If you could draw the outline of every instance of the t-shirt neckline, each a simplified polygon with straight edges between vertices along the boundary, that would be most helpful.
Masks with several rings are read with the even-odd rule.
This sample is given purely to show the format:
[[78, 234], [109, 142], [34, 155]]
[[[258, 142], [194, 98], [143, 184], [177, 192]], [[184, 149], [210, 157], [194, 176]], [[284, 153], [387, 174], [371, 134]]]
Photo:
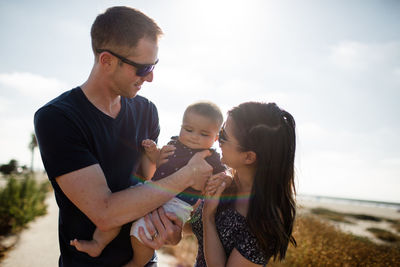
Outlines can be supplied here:
[[79, 85], [76, 89], [82, 96], [85, 100], [87, 102], [88, 102], [92, 110], [108, 120], [113, 121], [119, 121], [119, 119], [122, 115], [125, 109], [125, 99], [122, 95], [120, 98], [121, 103], [121, 108], [117, 116], [114, 118], [105, 113], [96, 107], [87, 97], [80, 86]]

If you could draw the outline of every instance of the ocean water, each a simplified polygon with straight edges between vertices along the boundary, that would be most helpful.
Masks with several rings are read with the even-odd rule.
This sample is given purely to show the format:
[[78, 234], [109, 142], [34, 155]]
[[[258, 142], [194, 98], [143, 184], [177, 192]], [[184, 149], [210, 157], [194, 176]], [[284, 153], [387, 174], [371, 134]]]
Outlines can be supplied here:
[[372, 207], [386, 208], [393, 209], [399, 212], [400, 212], [400, 203], [390, 202], [377, 201], [369, 200], [363, 200], [357, 199], [343, 198], [326, 196], [310, 195], [299, 194], [297, 197], [300, 201], [303, 200], [307, 201], [307, 200], [316, 202], [327, 203], [331, 203], [342, 204], [346, 205], [347, 204], [359, 206]]

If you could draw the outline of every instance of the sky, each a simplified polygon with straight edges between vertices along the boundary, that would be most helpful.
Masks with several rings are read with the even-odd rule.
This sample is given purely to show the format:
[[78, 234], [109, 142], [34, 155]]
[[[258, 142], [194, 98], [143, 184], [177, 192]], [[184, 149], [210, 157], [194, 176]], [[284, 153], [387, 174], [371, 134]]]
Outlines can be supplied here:
[[[115, 1], [95, 0], [45, 1], [1, 0], [0, 8], [0, 164], [5, 164], [11, 159], [17, 159], [20, 164], [29, 166], [31, 157], [28, 146], [33, 128], [33, 114], [38, 108], [63, 92], [80, 85], [87, 79], [94, 62], [90, 41], [90, 27], [96, 16], [111, 6], [125, 5], [137, 8], [155, 20], [165, 33], [159, 44], [159, 62], [154, 71], [154, 81], [144, 85], [139, 93], [154, 102], [158, 108], [161, 126], [160, 145], [166, 144], [170, 137], [179, 133], [183, 111], [187, 105], [200, 100], [208, 100], [218, 104], [224, 114], [231, 108], [245, 101], [275, 102], [294, 116], [297, 124], [296, 183], [298, 193], [380, 201], [400, 202], [400, 84], [400, 1], [386, 0], [269, 1], [265, 0], [195, 0]], [[37, 150], [34, 159], [36, 170], [44, 169]]]

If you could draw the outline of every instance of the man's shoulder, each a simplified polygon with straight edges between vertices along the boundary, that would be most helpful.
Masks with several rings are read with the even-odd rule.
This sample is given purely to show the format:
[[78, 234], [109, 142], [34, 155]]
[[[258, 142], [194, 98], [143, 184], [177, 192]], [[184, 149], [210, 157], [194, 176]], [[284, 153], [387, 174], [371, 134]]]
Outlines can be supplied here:
[[74, 111], [73, 106], [78, 104], [74, 104], [75, 100], [73, 99], [77, 97], [77, 93], [78, 88], [74, 88], [61, 94], [44, 105], [37, 110], [34, 115], [34, 125], [39, 126], [45, 124], [58, 124], [65, 122], [65, 118], [76, 117], [72, 115]]
[[60, 95], [53, 99], [48, 102], [40, 108], [39, 108], [37, 112], [54, 108], [60, 108], [71, 105], [76, 97], [79, 96], [79, 87], [69, 90], [64, 92]]
[[137, 95], [133, 98], [124, 98], [121, 103], [125, 103], [125, 109], [132, 113], [134, 117], [140, 117], [144, 119], [149, 119], [151, 122], [154, 118], [158, 118], [158, 111], [156, 105], [151, 101], [145, 97], [138, 95]]
[[73, 98], [76, 97], [79, 88], [75, 88], [64, 92], [41, 107], [35, 112], [35, 118], [42, 116], [46, 116], [48, 115], [55, 114], [70, 107], [73, 102]]
[[137, 95], [133, 98], [126, 98], [129, 105], [135, 105], [141, 107], [149, 107], [156, 108], [155, 104], [151, 101], [145, 97], [144, 97], [140, 95]]

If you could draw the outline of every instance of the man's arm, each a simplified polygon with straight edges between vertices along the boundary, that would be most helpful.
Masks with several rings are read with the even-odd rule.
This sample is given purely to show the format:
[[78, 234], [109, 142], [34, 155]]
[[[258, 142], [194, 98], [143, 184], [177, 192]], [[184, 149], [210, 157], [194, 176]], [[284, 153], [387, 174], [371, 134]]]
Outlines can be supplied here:
[[105, 231], [117, 227], [141, 217], [150, 212], [156, 209], [175, 195], [188, 187], [192, 187], [201, 190], [204, 186], [205, 182], [212, 172], [212, 167], [203, 159], [211, 154], [206, 150], [195, 154], [187, 165], [168, 177], [139, 187], [130, 188], [114, 193], [108, 188], [104, 174], [99, 165], [97, 164], [57, 177], [56, 180], [63, 192], [100, 230]]

